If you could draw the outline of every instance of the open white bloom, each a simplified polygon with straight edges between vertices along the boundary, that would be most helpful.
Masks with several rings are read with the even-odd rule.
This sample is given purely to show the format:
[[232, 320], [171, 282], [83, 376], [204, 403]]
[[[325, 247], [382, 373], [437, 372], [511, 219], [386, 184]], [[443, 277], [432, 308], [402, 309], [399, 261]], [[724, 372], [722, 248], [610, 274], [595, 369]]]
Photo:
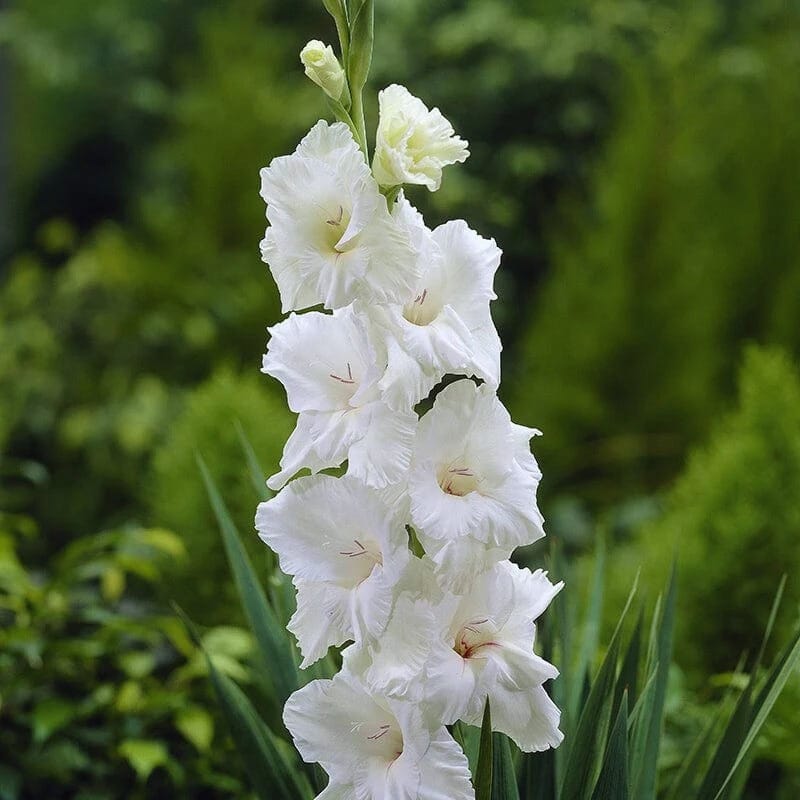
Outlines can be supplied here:
[[487, 384], [476, 386], [471, 380], [460, 380], [449, 385], [437, 395], [433, 408], [419, 422], [408, 480], [412, 522], [425, 549], [437, 565], [444, 580], [456, 589], [472, 573], [510, 555], [515, 547], [531, 543], [544, 535], [542, 517], [536, 504], [536, 492], [541, 474], [529, 447], [529, 440], [537, 431], [513, 423], [507, 411]]
[[440, 187], [443, 166], [465, 161], [469, 154], [467, 142], [456, 136], [452, 126], [436, 107], [430, 111], [421, 100], [410, 93], [405, 87], [394, 84], [379, 92], [379, 119], [373, 163], [373, 170], [378, 183], [384, 186], [394, 186], [404, 184], [423, 184], [432, 192]]
[[410, 558], [405, 527], [392, 510], [385, 505], [377, 491], [369, 488], [356, 478], [319, 475], [297, 479], [274, 498], [259, 505], [256, 516], [256, 527], [262, 540], [278, 554], [282, 571], [292, 576], [297, 590], [297, 609], [287, 628], [297, 637], [304, 658], [301, 667], [306, 667], [324, 655], [329, 646], [360, 639], [362, 629], [372, 636], [380, 636], [386, 624], [393, 599], [393, 586]]
[[443, 725], [429, 725], [416, 704], [385, 698], [368, 690], [346, 668], [331, 680], [316, 680], [297, 691], [287, 701], [284, 711], [284, 721], [303, 759], [309, 763], [318, 762], [330, 776], [329, 786], [318, 796], [318, 800], [475, 800], [466, 757]]
[[262, 257], [269, 265], [280, 292], [283, 310], [302, 309], [322, 303], [327, 308], [343, 307], [358, 298], [371, 302], [397, 302], [413, 291], [419, 280], [416, 255], [403, 228], [393, 219], [359, 148], [346, 124], [320, 121], [309, 132], [292, 155], [275, 158], [268, 167], [261, 170], [261, 195], [267, 204], [267, 215], [270, 225], [261, 244]]
[[350, 306], [330, 314], [311, 312], [302, 315], [292, 314], [285, 320], [269, 329], [271, 337], [263, 362], [262, 371], [280, 380], [285, 386], [289, 408], [299, 414], [295, 429], [284, 447], [280, 472], [270, 478], [267, 484], [274, 490], [281, 488], [290, 477], [303, 468], [316, 472], [348, 461], [348, 472], [371, 486], [382, 487], [402, 479], [409, 466], [412, 440], [418, 419], [413, 412], [392, 412], [380, 398], [378, 383], [383, 371], [380, 354], [376, 351], [366, 326], [367, 321]]
[[310, 40], [300, 52], [300, 59], [308, 78], [325, 91], [332, 99], [337, 100], [341, 97], [345, 83], [345, 73], [334, 53], [332, 47], [318, 40]]
[[484, 239], [462, 221], [450, 221], [431, 232], [427, 229], [419, 213], [401, 196], [393, 213], [408, 230], [421, 255], [422, 276], [418, 285], [405, 304], [373, 307], [372, 313], [377, 325], [385, 332], [388, 366], [380, 384], [384, 399], [393, 409], [408, 409], [423, 399], [446, 374], [476, 375], [494, 389], [499, 385], [501, 343], [490, 314], [490, 302], [497, 297], [493, 290], [493, 279], [500, 262], [501, 252], [493, 240]]
[[505, 560], [477, 578], [455, 605], [454, 597], [435, 608], [440, 637], [430, 656], [426, 678], [426, 691], [434, 703], [443, 709], [442, 720], [447, 724], [458, 719], [473, 725], [480, 725], [486, 699], [490, 698], [493, 729], [508, 734], [524, 752], [539, 751], [559, 745], [564, 736], [558, 729], [560, 712], [542, 686], [544, 682], [557, 676], [559, 670], [533, 652], [536, 620], [564, 584], [553, 585], [541, 570], [532, 573]]
[[[552, 584], [541, 569], [533, 573], [504, 560], [473, 580], [463, 595], [430, 593], [429, 603], [413, 591], [400, 594], [384, 634], [376, 645], [377, 659], [383, 659], [391, 668], [363, 670], [366, 682], [395, 696], [413, 697], [446, 725], [458, 720], [480, 726], [486, 698], [490, 699], [493, 728], [510, 736], [523, 751], [530, 752], [557, 746], [563, 737], [558, 728], [560, 713], [543, 688], [543, 683], [559, 675], [557, 669], [534, 653], [535, 621], [563, 586]], [[385, 673], [394, 679], [387, 682]]]

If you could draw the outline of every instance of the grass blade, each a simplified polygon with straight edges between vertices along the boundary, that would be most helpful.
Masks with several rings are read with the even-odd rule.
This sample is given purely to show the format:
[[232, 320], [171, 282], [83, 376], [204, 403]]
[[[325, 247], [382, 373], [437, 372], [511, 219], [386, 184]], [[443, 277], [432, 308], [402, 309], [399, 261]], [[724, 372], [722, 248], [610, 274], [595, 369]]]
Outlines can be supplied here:
[[512, 759], [508, 737], [501, 733], [494, 733], [493, 738], [493, 761], [492, 784], [492, 800], [519, 800], [519, 796], [514, 765]]
[[[298, 766], [289, 762], [276, 737], [260, 717], [247, 697], [231, 679], [217, 670], [207, 652], [203, 651], [208, 667], [210, 677], [235, 744], [257, 797], [261, 800], [312, 800], [314, 793]], [[181, 609], [175, 607], [195, 644], [202, 650], [201, 641], [192, 623]]]
[[226, 506], [203, 460], [198, 455], [198, 464], [204, 480], [211, 504], [221, 530], [226, 552], [245, 614], [256, 639], [265, 668], [264, 672], [272, 687], [276, 704], [282, 706], [290, 694], [300, 686], [298, 671], [293, 656], [288, 634], [279, 623], [266, 597]]
[[490, 704], [487, 697], [484, 711], [481, 729], [480, 744], [475, 780], [476, 800], [492, 800], [493, 747]]
[[672, 650], [672, 644], [676, 599], [676, 570], [673, 562], [666, 598], [661, 612], [654, 628], [654, 640], [656, 665], [654, 670], [655, 676], [651, 711], [649, 716], [647, 733], [635, 784], [632, 793], [637, 800], [652, 800], [656, 796], [657, 764], [663, 720], [663, 715]]
[[628, 706], [627, 693], [623, 692], [617, 717], [609, 737], [608, 745], [600, 774], [592, 796], [592, 800], [628, 800], [629, 795], [628, 778], [628, 755], [627, 748]]

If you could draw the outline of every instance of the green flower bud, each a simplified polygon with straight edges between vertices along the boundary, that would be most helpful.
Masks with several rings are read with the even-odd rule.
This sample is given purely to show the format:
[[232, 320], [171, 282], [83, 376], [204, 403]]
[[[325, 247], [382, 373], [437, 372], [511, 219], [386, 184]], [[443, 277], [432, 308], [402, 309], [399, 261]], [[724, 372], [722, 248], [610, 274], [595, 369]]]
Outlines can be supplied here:
[[300, 58], [305, 70], [305, 74], [315, 83], [319, 86], [334, 100], [340, 100], [345, 84], [345, 72], [336, 57], [331, 46], [317, 40], [310, 40], [301, 51]]

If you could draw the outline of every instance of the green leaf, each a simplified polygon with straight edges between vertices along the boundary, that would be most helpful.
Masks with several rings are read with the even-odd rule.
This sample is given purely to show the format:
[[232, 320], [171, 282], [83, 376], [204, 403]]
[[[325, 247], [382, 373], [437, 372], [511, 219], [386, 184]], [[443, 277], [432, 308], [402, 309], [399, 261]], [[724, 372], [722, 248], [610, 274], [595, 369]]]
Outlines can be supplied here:
[[635, 582], [618, 621], [607, 652], [583, 707], [576, 731], [572, 738], [572, 747], [567, 757], [560, 800], [583, 800], [588, 797], [601, 767], [601, 754], [604, 749], [611, 713], [622, 628], [637, 589]]
[[346, 62], [349, 45], [349, 27], [347, 10], [345, 0], [322, 0], [324, 6], [335, 22], [340, 42], [341, 51], [344, 59]]
[[246, 770], [257, 796], [263, 800], [311, 800], [313, 793], [309, 784], [298, 768], [288, 762], [284, 753], [277, 745], [276, 737], [259, 716], [248, 699], [235, 683], [218, 671], [209, 663], [210, 674], [237, 749], [241, 755]]
[[175, 716], [174, 723], [177, 730], [200, 752], [207, 752], [213, 740], [214, 730], [214, 722], [210, 714], [202, 707], [195, 705], [190, 705], [180, 710]]
[[552, 800], [557, 797], [556, 765], [556, 756], [557, 750], [550, 749], [537, 753], [523, 753], [520, 785], [522, 790], [522, 796], [527, 800]]
[[787, 645], [770, 672], [753, 705], [752, 714], [745, 737], [739, 748], [734, 761], [714, 800], [721, 798], [725, 789], [731, 781], [748, 753], [791, 674], [800, 662], [800, 632], [799, 630]]
[[263, 500], [267, 500], [275, 494], [267, 487], [265, 475], [252, 445], [247, 437], [243, 428], [240, 422], [236, 419], [235, 427], [239, 441], [247, 463], [249, 475], [254, 489], [257, 495]]
[[211, 658], [203, 649], [195, 627], [180, 607], [175, 606], [176, 611], [184, 623], [191, 638], [204, 654], [213, 685], [236, 747], [241, 755], [245, 769], [260, 800], [311, 800], [313, 793], [307, 780], [299, 769], [288, 761], [280, 741], [272, 732], [255, 710], [247, 697], [235, 683], [216, 668]]
[[212, 507], [218, 522], [243, 609], [257, 641], [265, 668], [265, 675], [269, 680], [277, 705], [282, 706], [290, 694], [299, 687], [300, 682], [288, 635], [278, 621], [268, 602], [228, 511], [203, 460], [198, 455], [198, 462], [206, 487]]
[[32, 716], [33, 732], [33, 739], [35, 743], [40, 744], [44, 742], [54, 733], [66, 726], [77, 716], [79, 709], [77, 705], [60, 698], [54, 697], [43, 700], [34, 708]]
[[493, 740], [492, 800], [519, 800], [519, 796], [515, 772], [510, 749], [508, 737], [500, 733], [493, 733]]
[[629, 704], [635, 704], [638, 697], [638, 676], [641, 647], [641, 635], [643, 623], [643, 618], [641, 610], [627, 647], [615, 688], [614, 713], [619, 709], [623, 693], [627, 692]]
[[348, 80], [352, 97], [354, 102], [365, 85], [371, 64], [374, 39], [374, 0], [361, 0], [360, 4], [353, 12], [350, 27], [350, 50], [347, 65]]
[[654, 652], [657, 663], [655, 670], [655, 683], [653, 689], [652, 707], [649, 717], [647, 733], [639, 767], [632, 789], [632, 795], [639, 800], [650, 800], [656, 796], [657, 764], [663, 720], [663, 716], [669, 670], [672, 656], [672, 641], [675, 611], [676, 589], [676, 570], [673, 562], [666, 598], [661, 614], [654, 618], [653, 637]]
[[478, 762], [475, 777], [476, 800], [492, 800], [493, 747], [493, 742], [491, 718], [490, 704], [487, 697], [484, 711], [481, 729]]
[[128, 762], [135, 771], [139, 780], [144, 783], [153, 771], [158, 767], [167, 765], [169, 758], [168, 750], [163, 742], [155, 740], [130, 739], [120, 743], [119, 752]]
[[608, 745], [600, 774], [592, 796], [592, 800], [628, 800], [629, 794], [627, 769], [628, 759], [627, 747], [628, 709], [627, 693], [623, 692], [619, 712], [609, 737]]
[[460, 722], [456, 722], [453, 728], [453, 735], [456, 740], [461, 746], [467, 758], [470, 770], [473, 775], [476, 775], [480, 746], [480, 737], [481, 731], [478, 727]]
[[697, 739], [686, 758], [682, 762], [670, 786], [666, 800], [683, 800], [687, 797], [696, 796], [696, 788], [702, 777], [702, 767], [709, 755], [714, 740], [723, 719], [729, 709], [731, 704], [727, 702], [722, 702]]

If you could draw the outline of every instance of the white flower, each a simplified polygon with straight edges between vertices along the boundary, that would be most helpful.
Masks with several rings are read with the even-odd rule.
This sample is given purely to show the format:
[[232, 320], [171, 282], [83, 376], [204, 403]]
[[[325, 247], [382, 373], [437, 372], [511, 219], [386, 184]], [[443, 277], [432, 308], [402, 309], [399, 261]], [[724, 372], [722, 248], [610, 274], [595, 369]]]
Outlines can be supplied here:
[[345, 73], [334, 53], [332, 47], [318, 40], [310, 40], [300, 52], [300, 59], [307, 77], [325, 91], [332, 99], [337, 100], [341, 97], [345, 83]]
[[410, 557], [405, 526], [384, 503], [376, 490], [370, 489], [356, 478], [320, 475], [297, 479], [273, 499], [260, 504], [256, 516], [256, 527], [262, 540], [278, 554], [282, 571], [292, 576], [297, 590], [297, 609], [287, 628], [296, 636], [304, 657], [302, 667], [306, 667], [324, 655], [329, 646], [360, 639], [362, 629], [376, 637], [383, 631], [391, 609], [393, 586]]
[[[544, 690], [542, 683], [558, 676], [557, 668], [533, 653], [536, 620], [564, 584], [553, 585], [542, 570], [532, 572], [505, 561], [475, 578], [463, 595], [431, 593], [428, 604], [413, 592], [399, 598], [378, 648], [378, 653], [390, 652], [395, 654], [390, 672], [394, 679], [387, 683], [378, 670], [365, 670], [365, 678], [371, 685], [384, 686], [392, 695], [413, 697], [430, 708], [432, 713], [446, 725], [461, 720], [468, 724], [480, 725], [486, 699], [490, 700], [493, 728], [510, 736], [523, 751], [530, 752], [558, 746], [563, 737], [558, 728], [560, 712]], [[426, 639], [421, 642], [418, 632], [422, 628]]]
[[493, 281], [502, 254], [494, 241], [482, 238], [462, 221], [450, 221], [431, 232], [426, 228], [419, 213], [401, 196], [392, 212], [408, 230], [423, 259], [423, 273], [420, 282], [405, 304], [373, 307], [372, 313], [378, 327], [385, 331], [388, 367], [379, 384], [385, 401], [393, 409], [408, 409], [423, 399], [446, 374], [476, 375], [495, 389], [499, 384], [501, 343], [491, 317], [489, 305], [494, 298]]
[[296, 428], [285, 445], [280, 471], [267, 482], [271, 488], [278, 489], [300, 469], [307, 468], [314, 472], [348, 461], [348, 472], [372, 486], [382, 487], [401, 479], [409, 466], [412, 439], [418, 417], [411, 411], [404, 413], [392, 412], [380, 399], [378, 383], [383, 370], [377, 366], [382, 359], [370, 339], [365, 320], [348, 307], [329, 314], [311, 312], [301, 315], [293, 314], [270, 330], [271, 337], [261, 370], [280, 380], [285, 387], [290, 410], [299, 413]]
[[388, 699], [369, 691], [345, 669], [330, 680], [316, 680], [297, 691], [287, 701], [284, 711], [284, 720], [304, 761], [321, 765], [330, 776], [329, 786], [318, 796], [319, 800], [475, 800], [466, 757], [442, 725], [429, 725], [415, 704]]
[[379, 92], [379, 116], [373, 170], [378, 183], [384, 186], [394, 186], [406, 183], [425, 185], [432, 192], [440, 187], [442, 168], [447, 165], [465, 161], [469, 154], [467, 142], [456, 136], [452, 127], [436, 107], [429, 111], [422, 101], [410, 93], [405, 87], [394, 84]]
[[391, 216], [359, 148], [346, 124], [320, 121], [309, 132], [292, 155], [274, 159], [268, 167], [261, 170], [261, 195], [267, 204], [267, 215], [270, 225], [261, 244], [262, 257], [269, 265], [280, 292], [283, 310], [301, 309], [322, 303], [327, 308], [340, 308], [359, 298], [369, 301], [396, 302], [407, 296], [416, 287], [419, 278], [416, 255], [404, 230]]
[[509, 556], [514, 547], [531, 543], [544, 535], [542, 517], [536, 505], [536, 492], [541, 474], [527, 442], [537, 431], [514, 424], [506, 410], [488, 385], [476, 386], [471, 380], [460, 380], [449, 385], [437, 395], [433, 408], [419, 422], [408, 480], [412, 523], [426, 551], [436, 563], [442, 576], [454, 588], [458, 588], [468, 574]]

